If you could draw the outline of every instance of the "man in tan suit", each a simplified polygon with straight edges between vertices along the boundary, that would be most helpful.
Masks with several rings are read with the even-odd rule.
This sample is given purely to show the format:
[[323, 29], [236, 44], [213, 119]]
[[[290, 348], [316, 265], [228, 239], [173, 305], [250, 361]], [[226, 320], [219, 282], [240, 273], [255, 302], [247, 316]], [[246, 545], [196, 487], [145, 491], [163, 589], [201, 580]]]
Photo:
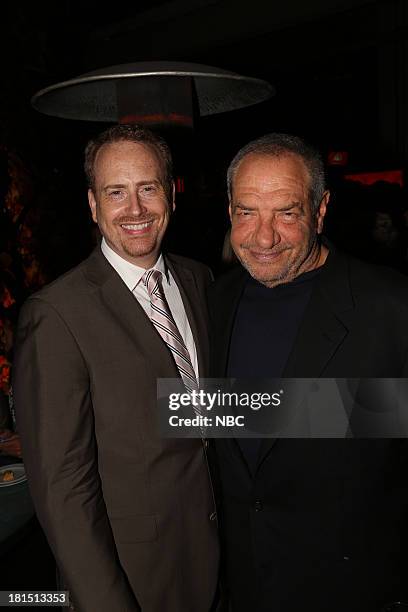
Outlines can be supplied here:
[[102, 244], [81, 264], [29, 299], [22, 309], [18, 333], [14, 382], [18, 427], [22, 437], [24, 460], [37, 513], [78, 612], [209, 612], [214, 604], [218, 567], [218, 551], [215, 508], [203, 442], [197, 439], [164, 439], [157, 433], [156, 378], [180, 376], [170, 345], [165, 342], [149, 318], [153, 315], [145, 270], [157, 270], [169, 315], [181, 336], [193, 376], [206, 376], [208, 352], [204, 294], [211, 275], [203, 265], [181, 257], [161, 254], [161, 245], [175, 201], [168, 145], [147, 130], [130, 124], [112, 127], [87, 146], [85, 168], [89, 183], [89, 205], [103, 236]]

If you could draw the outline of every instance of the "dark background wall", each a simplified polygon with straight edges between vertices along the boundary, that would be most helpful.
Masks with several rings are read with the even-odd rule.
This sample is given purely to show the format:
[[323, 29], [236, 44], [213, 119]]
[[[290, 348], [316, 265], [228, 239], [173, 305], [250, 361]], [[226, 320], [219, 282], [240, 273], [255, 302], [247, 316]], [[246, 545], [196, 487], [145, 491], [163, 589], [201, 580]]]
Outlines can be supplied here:
[[[201, 119], [197, 124], [193, 143], [177, 148], [176, 167], [178, 175], [187, 173], [186, 160], [195, 157], [196, 178], [186, 177], [186, 192], [178, 197], [183, 235], [177, 234], [172, 245], [176, 250], [188, 252], [212, 263], [218, 256], [221, 241], [226, 227], [224, 175], [228, 162], [239, 147], [250, 139], [269, 131], [286, 131], [304, 136], [320, 147], [325, 155], [331, 150], [345, 150], [350, 154], [345, 172], [406, 167], [408, 161], [407, 84], [408, 48], [408, 8], [405, 0], [308, 0], [289, 0], [285, 2], [220, 0], [147, 0], [115, 6], [111, 1], [66, 1], [58, 3], [7, 3], [2, 10], [0, 125], [0, 145], [17, 154], [29, 178], [31, 193], [26, 198], [34, 210], [37, 247], [48, 277], [53, 277], [83, 257], [92, 245], [82, 172], [82, 150], [88, 138], [104, 125], [58, 119], [39, 114], [30, 107], [30, 98], [39, 89], [97, 68], [136, 61], [173, 60], [208, 64], [267, 80], [276, 87], [277, 95], [267, 102], [245, 109]], [[207, 219], [213, 218], [197, 241], [189, 222], [196, 218]]]

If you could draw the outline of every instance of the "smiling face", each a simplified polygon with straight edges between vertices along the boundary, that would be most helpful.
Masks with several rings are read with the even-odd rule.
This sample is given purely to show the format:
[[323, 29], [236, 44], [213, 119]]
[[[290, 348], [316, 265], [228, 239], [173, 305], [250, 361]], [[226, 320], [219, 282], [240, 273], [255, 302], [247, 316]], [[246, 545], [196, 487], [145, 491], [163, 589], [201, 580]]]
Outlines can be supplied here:
[[298, 275], [321, 265], [327, 257], [327, 249], [320, 246], [317, 236], [323, 230], [323, 221], [330, 194], [326, 191], [317, 211], [313, 214], [310, 199], [310, 176], [305, 164], [299, 156], [292, 154], [286, 154], [278, 157], [265, 154], [252, 153], [244, 157], [235, 173], [232, 189], [232, 200], [230, 204], [230, 216], [232, 224], [231, 243], [238, 258], [244, 266], [255, 279], [269, 287], [293, 280]]
[[93, 219], [97, 224], [108, 245], [119, 255], [131, 263], [147, 269], [154, 265], [160, 253], [160, 248], [169, 220], [171, 211], [174, 207], [174, 190], [171, 204], [169, 202], [166, 193], [164, 181], [164, 170], [152, 146], [128, 141], [119, 141], [103, 145], [97, 153], [94, 166], [94, 190], [88, 190], [88, 197]]

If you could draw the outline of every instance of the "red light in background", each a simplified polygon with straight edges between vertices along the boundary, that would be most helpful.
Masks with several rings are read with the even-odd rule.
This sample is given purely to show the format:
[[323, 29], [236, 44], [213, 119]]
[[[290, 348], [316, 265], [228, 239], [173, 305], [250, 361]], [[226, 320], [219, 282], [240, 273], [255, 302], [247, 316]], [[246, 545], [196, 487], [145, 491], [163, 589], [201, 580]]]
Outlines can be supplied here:
[[403, 187], [404, 183], [402, 170], [388, 170], [388, 171], [357, 173], [349, 174], [344, 177], [347, 180], [359, 182], [365, 185], [371, 185], [379, 181], [384, 181], [389, 183], [398, 184]]
[[184, 181], [184, 177], [176, 177], [175, 181], [176, 193], [184, 193], [185, 189]]

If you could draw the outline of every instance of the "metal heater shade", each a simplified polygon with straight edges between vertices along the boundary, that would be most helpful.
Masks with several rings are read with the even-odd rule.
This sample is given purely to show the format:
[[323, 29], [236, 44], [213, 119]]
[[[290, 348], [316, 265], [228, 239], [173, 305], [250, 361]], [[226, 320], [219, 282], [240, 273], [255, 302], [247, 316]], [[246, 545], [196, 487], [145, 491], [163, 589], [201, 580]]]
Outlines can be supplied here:
[[172, 77], [193, 79], [198, 104], [199, 114], [203, 116], [234, 110], [267, 100], [275, 94], [275, 88], [267, 82], [259, 79], [243, 76], [217, 68], [198, 64], [175, 62], [143, 62], [109, 67], [82, 75], [76, 78], [42, 89], [33, 96], [32, 104], [35, 109], [45, 114], [64, 118], [106, 122], [117, 122], [121, 120], [121, 113], [118, 103], [118, 83], [124, 79], [133, 79], [135, 91], [134, 96], [142, 101], [145, 95], [144, 79], [153, 77], [163, 79]]

